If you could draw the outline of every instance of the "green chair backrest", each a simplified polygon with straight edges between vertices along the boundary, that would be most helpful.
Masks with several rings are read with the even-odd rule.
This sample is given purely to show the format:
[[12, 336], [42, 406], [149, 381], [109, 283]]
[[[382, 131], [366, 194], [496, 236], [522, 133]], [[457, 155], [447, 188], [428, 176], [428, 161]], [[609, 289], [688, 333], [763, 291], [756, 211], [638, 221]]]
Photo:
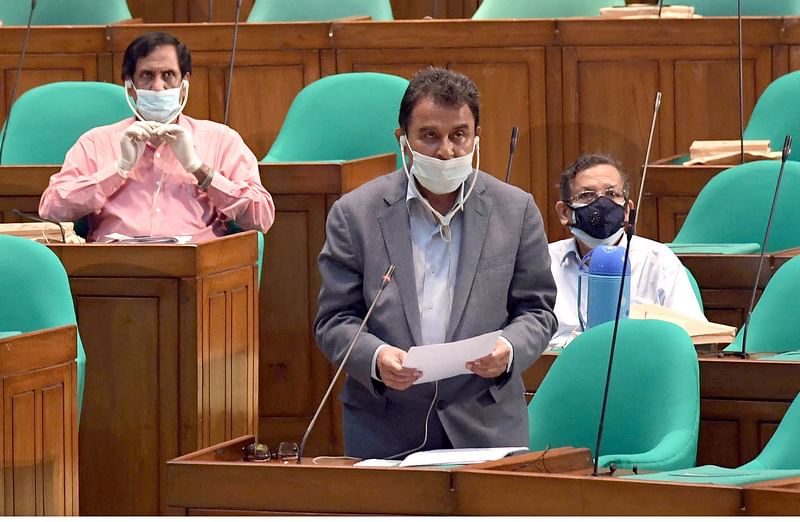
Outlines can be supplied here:
[[[800, 0], [742, 0], [742, 16], [783, 16], [800, 15]], [[690, 0], [684, 3], [695, 7], [695, 13], [704, 16], [737, 16], [737, 0]]]
[[[126, 0], [38, 0], [33, 14], [32, 25], [105, 25], [132, 18]], [[6, 2], [15, 0], [2, 0]]]
[[[746, 351], [750, 353], [767, 352], [783, 352], [800, 350], [800, 331], [797, 327], [797, 299], [800, 294], [800, 257], [794, 257], [781, 266], [769, 281], [752, 313], [747, 338]], [[741, 328], [734, 340], [724, 351], [740, 351], [743, 333]]]
[[369, 16], [374, 20], [393, 20], [393, 14], [390, 0], [256, 0], [246, 22], [295, 21], [312, 21], [329, 20], [352, 16]]
[[774, 469], [800, 469], [800, 445], [798, 441], [800, 437], [800, 394], [793, 401], [768, 443], [755, 459], [738, 468], [743, 470]]
[[292, 103], [278, 135], [263, 162], [320, 161], [345, 161], [383, 153], [399, 153], [399, 148], [394, 132], [398, 125], [398, 113], [400, 102], [409, 82], [405, 79], [391, 74], [369, 73], [345, 73], [325, 77], [310, 84], [300, 91]]
[[[67, 275], [63, 266], [57, 256], [47, 247], [28, 239], [5, 235], [0, 235], [0, 307], [0, 331], [15, 331], [27, 332], [64, 325], [77, 325], [74, 306]], [[77, 338], [78, 388], [78, 416], [82, 408], [82, 404], [86, 358], [79, 333]]]
[[557, 18], [572, 17], [588, 17], [599, 16], [601, 8], [605, 7], [625, 5], [623, 0], [484, 0], [471, 19]]
[[5, 127], [8, 133], [0, 163], [8, 165], [57, 164], [63, 163], [66, 153], [83, 133], [97, 126], [110, 124], [132, 116], [125, 99], [124, 87], [114, 84], [99, 82], [74, 82], [70, 81], [46, 84], [31, 89], [22, 94], [13, 106]]
[[704, 306], [703, 303], [702, 298], [698, 284], [695, 278], [691, 272], [688, 268], [684, 266], [686, 274], [688, 278], [694, 292], [696, 298], [701, 310], [704, 310]]
[[[601, 466], [608, 462], [603, 456], [631, 455], [633, 463], [637, 463], [635, 455], [645, 453], [661, 445], [663, 450], [657, 455], [651, 455], [649, 463], [637, 462], [644, 469], [668, 470], [694, 465], [699, 427], [699, 373], [696, 352], [687, 333], [676, 325], [657, 320], [626, 320], [620, 320], [599, 462]], [[537, 450], [566, 446], [587, 447], [594, 452], [613, 327], [613, 321], [588, 329], [565, 347], [549, 370], [529, 405], [530, 449]]]
[[[780, 165], [780, 161], [756, 161], [727, 169], [714, 176], [701, 190], [673, 242], [681, 244], [702, 243], [754, 243], [761, 245], [774, 195]], [[788, 160], [785, 170], [775, 211], [775, 216], [766, 251], [771, 252], [800, 246], [800, 207], [796, 204], [794, 195], [800, 193], [800, 163]]]
[[0, 0], [0, 21], [2, 21], [3, 26], [23, 26], [27, 24], [31, 8], [31, 0]]
[[[769, 139], [771, 150], [781, 150], [786, 135], [796, 136], [800, 137], [800, 110], [796, 101], [800, 96], [800, 71], [795, 71], [781, 76], [770, 83], [758, 99], [744, 132], [744, 139]], [[789, 159], [800, 160], [800, 147], [793, 147]]]

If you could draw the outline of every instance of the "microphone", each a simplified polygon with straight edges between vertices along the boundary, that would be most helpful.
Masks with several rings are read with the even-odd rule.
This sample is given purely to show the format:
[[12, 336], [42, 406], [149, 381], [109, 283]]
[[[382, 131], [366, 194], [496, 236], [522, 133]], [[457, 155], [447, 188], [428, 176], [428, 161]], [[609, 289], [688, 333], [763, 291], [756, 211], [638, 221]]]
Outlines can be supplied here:
[[8, 113], [6, 117], [6, 123], [2, 133], [2, 139], [0, 139], [0, 165], [3, 165], [2, 158], [3, 152], [10, 121], [12, 111], [15, 100], [20, 78], [28, 43], [32, 22], [32, 17], [36, 4], [36, 0], [31, 0], [31, 6], [25, 32], [18, 65], [14, 82], [11, 93]]
[[[625, 284], [625, 279], [629, 262], [632, 238], [635, 232], [636, 224], [636, 213], [633, 209], [629, 214], [628, 225], [625, 229], [627, 240], [623, 262], [618, 296], [608, 362], [596, 442], [594, 455], [593, 476], [597, 476], [602, 438], [609, 391], [619, 323]], [[644, 186], [654, 132], [661, 101], [661, 92], [657, 91], [656, 96], [654, 110], [649, 134], [638, 199], [640, 204]], [[614, 472], [613, 466], [610, 473]]]
[[213, 18], [213, 14], [212, 16], [213, 10], [213, 0], [209, 0], [208, 3], [208, 22], [211, 23]]
[[663, 5], [663, 0], [659, 0], [658, 5], [658, 18], [660, 19], [661, 17]]
[[517, 126], [513, 126], [511, 135], [509, 157], [508, 161], [506, 174], [505, 179], [505, 183], [509, 183], [511, 175], [512, 166], [513, 158], [518, 143], [519, 135], [519, 129]]
[[743, 61], [743, 36], [742, 13], [742, 5], [741, 0], [737, 0], [737, 13], [738, 35], [738, 62], [739, 84], [738, 88], [739, 104], [739, 119], [740, 141], [740, 163], [745, 164], [744, 151], [744, 84]]
[[645, 155], [645, 162], [642, 168], [642, 173], [636, 206], [629, 211], [629, 226], [632, 230], [631, 235], [635, 234], [636, 228], [636, 218], [637, 212], [641, 205], [644, 189], [648, 166], [657, 118], [661, 103], [662, 93], [657, 90], [651, 124]]
[[755, 297], [762, 269], [767, 243], [773, 222], [774, 214], [780, 187], [785, 168], [786, 163], [791, 152], [792, 136], [786, 134], [782, 152], [781, 163], [775, 190], [766, 228], [759, 258], [757, 272], [751, 296], [742, 336], [742, 346], [740, 355], [744, 360], [747, 356], [746, 349], [746, 344], [750, 321], [754, 305]]
[[229, 107], [231, 94], [232, 82], [236, 51], [238, 36], [238, 32], [240, 20], [241, 0], [237, 0], [236, 7], [234, 28], [232, 44], [232, 49], [228, 75], [228, 80], [225, 97], [224, 117], [223, 122], [226, 126], [228, 121]]
[[395, 270], [395, 265], [391, 264], [382, 277], [379, 288], [349, 345], [336, 371], [307, 428], [299, 446], [297, 457], [297, 463], [301, 462], [304, 448], [307, 440], [317, 420], [319, 415], [329, 396], [351, 353], [356, 341], [363, 330], [380, 296], [391, 280]]
[[60, 230], [62, 239], [62, 243], [66, 243], [65, 232], [63, 226], [59, 222], [43, 218], [35, 214], [24, 212], [14, 208], [12, 212], [21, 217], [31, 220], [46, 223], [54, 224], [58, 226]]

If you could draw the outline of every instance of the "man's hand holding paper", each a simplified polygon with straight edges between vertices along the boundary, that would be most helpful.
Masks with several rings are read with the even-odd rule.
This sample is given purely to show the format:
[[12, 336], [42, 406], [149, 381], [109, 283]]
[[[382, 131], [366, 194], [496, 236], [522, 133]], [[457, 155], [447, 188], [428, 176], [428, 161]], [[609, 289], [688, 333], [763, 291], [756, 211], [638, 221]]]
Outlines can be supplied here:
[[[507, 367], [510, 350], [499, 338], [501, 331], [500, 330], [455, 342], [411, 347], [403, 362], [403, 367], [408, 369], [413, 368], [420, 371], [422, 375], [414, 384], [430, 382], [472, 372], [485, 377], [492, 377], [500, 374]], [[499, 346], [504, 345], [505, 350]]]

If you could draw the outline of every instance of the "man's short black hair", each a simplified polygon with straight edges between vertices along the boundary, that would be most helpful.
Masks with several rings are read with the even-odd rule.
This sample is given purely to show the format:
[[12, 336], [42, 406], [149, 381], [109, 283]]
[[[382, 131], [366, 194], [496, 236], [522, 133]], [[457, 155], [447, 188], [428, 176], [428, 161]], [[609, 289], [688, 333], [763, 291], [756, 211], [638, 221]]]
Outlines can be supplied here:
[[560, 183], [560, 197], [562, 202], [570, 202], [572, 195], [572, 182], [578, 173], [593, 167], [601, 165], [610, 165], [617, 169], [621, 176], [623, 185], [623, 191], [627, 198], [629, 192], [630, 184], [629, 177], [618, 160], [608, 155], [594, 153], [580, 156], [561, 174]]
[[403, 132], [407, 132], [408, 126], [412, 111], [419, 101], [424, 98], [430, 98], [437, 104], [455, 108], [459, 108], [466, 104], [469, 108], [474, 118], [475, 128], [479, 126], [479, 94], [475, 83], [465, 75], [444, 68], [430, 67], [418, 72], [411, 80], [401, 101], [398, 120], [399, 125]]
[[162, 32], [149, 32], [140, 36], [130, 43], [125, 52], [122, 65], [122, 80], [133, 79], [137, 63], [139, 59], [148, 55], [159, 46], [170, 45], [175, 47], [178, 59], [181, 76], [183, 77], [192, 72], [191, 55], [186, 45], [170, 34]]

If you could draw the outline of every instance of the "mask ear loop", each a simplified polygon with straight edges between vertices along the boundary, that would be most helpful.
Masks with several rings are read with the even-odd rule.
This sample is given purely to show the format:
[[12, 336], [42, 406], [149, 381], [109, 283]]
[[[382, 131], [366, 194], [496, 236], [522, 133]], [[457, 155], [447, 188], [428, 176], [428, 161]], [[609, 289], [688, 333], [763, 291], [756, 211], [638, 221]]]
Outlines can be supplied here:
[[125, 99], [129, 107], [136, 118], [141, 121], [147, 121], [138, 111], [135, 105], [131, 102], [131, 98], [129, 94], [129, 89], [131, 89], [135, 92], [136, 90], [131, 81], [126, 79], [125, 82]]

